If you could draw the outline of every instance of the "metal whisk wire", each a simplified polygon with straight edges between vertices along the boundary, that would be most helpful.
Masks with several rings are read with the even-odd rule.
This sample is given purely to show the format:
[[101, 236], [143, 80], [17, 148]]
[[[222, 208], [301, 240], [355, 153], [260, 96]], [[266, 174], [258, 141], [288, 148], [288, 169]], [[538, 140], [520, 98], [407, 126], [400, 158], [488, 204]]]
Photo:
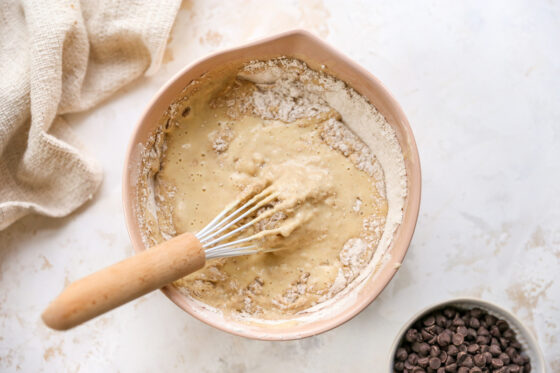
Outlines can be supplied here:
[[[247, 237], [239, 238], [230, 242], [219, 243], [227, 239], [242, 233], [259, 221], [265, 218], [269, 214], [261, 214], [252, 218], [250, 221], [238, 227], [234, 225], [262, 207], [272, 202], [277, 197], [277, 193], [270, 188], [266, 188], [245, 202], [241, 199], [227, 207], [220, 213], [207, 225], [195, 235], [201, 243], [206, 255], [206, 259], [237, 256], [269, 251], [258, 247], [258, 245], [253, 242], [263, 234], [257, 233]], [[234, 229], [228, 230], [233, 227]]]

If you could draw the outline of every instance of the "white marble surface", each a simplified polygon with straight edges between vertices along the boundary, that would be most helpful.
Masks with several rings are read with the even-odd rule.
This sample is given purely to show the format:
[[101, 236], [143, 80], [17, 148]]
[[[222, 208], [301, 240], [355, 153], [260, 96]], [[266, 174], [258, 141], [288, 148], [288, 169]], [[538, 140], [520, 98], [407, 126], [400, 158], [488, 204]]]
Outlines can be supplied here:
[[[552, 372], [560, 372], [560, 200], [558, 196], [560, 179], [560, 3], [556, 1], [344, 1], [256, 1], [187, 1], [180, 11], [163, 68], [154, 77], [142, 78], [103, 105], [87, 113], [67, 117], [89, 152], [103, 164], [106, 180], [92, 201], [64, 220], [28, 216], [0, 234], [0, 371], [45, 372], [250, 372], [383, 372], [392, 340], [403, 322], [421, 307], [453, 296], [470, 295], [494, 301], [513, 311], [533, 329]], [[216, 50], [294, 27], [306, 28], [322, 37], [376, 74], [396, 96], [409, 118], [418, 143], [423, 169], [423, 198], [417, 230], [403, 267], [378, 299], [353, 320], [334, 330], [306, 340], [278, 343], [247, 340], [217, 331], [185, 314], [158, 291], [86, 325], [64, 333], [50, 331], [39, 321], [40, 312], [66, 283], [132, 254], [121, 206], [121, 172], [126, 144], [140, 113], [157, 89], [174, 73], [195, 59]]]

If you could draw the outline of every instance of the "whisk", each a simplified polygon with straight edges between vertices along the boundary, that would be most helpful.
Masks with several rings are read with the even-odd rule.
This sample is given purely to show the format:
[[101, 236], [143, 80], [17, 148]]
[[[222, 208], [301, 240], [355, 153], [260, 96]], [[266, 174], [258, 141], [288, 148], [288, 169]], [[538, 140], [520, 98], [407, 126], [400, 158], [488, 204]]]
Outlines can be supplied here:
[[249, 192], [227, 207], [202, 229], [197, 233], [184, 233], [158, 245], [70, 284], [48, 307], [41, 316], [47, 326], [59, 330], [69, 329], [183, 277], [204, 267], [206, 260], [214, 258], [231, 257], [272, 251], [276, 249], [263, 247], [262, 239], [270, 235], [279, 234], [277, 229], [264, 230], [244, 236], [255, 224], [274, 214], [274, 209], [264, 209], [278, 199], [278, 193], [269, 185], [260, 191], [257, 189]]

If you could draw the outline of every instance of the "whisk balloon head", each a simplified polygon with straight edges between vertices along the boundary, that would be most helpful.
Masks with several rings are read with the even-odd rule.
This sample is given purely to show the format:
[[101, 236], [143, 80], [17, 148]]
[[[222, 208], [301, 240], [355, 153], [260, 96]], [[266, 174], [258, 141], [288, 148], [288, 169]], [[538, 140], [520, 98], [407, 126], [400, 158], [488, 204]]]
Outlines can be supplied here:
[[268, 232], [262, 231], [243, 237], [243, 234], [247, 232], [250, 228], [270, 215], [270, 213], [266, 213], [257, 214], [258, 211], [274, 202], [278, 198], [278, 194], [272, 187], [267, 187], [256, 193], [249, 193], [226, 208], [220, 213], [207, 225], [201, 230], [196, 235], [205, 251], [207, 259], [238, 256], [264, 252], [274, 251], [274, 249], [268, 248], [263, 248], [259, 243], [259, 239], [265, 236]]

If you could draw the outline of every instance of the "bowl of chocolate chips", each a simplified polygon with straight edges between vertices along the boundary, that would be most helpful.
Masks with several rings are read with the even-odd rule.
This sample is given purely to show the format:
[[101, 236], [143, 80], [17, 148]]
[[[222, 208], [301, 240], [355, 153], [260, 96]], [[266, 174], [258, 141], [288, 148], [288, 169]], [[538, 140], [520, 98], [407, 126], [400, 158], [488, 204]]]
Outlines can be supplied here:
[[513, 373], [545, 373], [545, 368], [543, 356], [534, 337], [518, 318], [495, 304], [470, 297], [451, 300], [431, 306], [417, 313], [399, 332], [392, 348], [389, 371], [395, 373]]

